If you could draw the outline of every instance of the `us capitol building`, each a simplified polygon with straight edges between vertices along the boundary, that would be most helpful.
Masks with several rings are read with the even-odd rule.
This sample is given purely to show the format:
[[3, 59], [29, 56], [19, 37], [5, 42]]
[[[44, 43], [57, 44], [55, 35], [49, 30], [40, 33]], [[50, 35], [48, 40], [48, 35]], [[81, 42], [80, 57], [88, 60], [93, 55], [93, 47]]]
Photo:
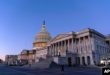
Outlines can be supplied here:
[[[40, 61], [44, 61], [49, 60], [48, 62], [55, 62], [56, 64], [71, 65], [97, 65], [102, 63], [105, 64], [110, 64], [110, 61], [108, 60], [110, 55], [110, 37], [108, 36], [106, 36], [95, 30], [90, 28], [84, 29], [78, 32], [70, 32], [59, 34], [56, 37], [52, 38], [50, 34], [47, 30], [46, 28], [45, 21], [44, 21], [41, 28], [41, 31], [36, 35], [35, 40], [33, 43], [33, 47], [32, 50], [22, 50], [22, 52], [18, 55], [17, 59], [22, 63], [35, 64], [40, 63]], [[11, 55], [7, 55], [6, 58], [6, 60], [10, 60], [7, 57]], [[52, 58], [51, 59], [51, 60], [48, 59]]]

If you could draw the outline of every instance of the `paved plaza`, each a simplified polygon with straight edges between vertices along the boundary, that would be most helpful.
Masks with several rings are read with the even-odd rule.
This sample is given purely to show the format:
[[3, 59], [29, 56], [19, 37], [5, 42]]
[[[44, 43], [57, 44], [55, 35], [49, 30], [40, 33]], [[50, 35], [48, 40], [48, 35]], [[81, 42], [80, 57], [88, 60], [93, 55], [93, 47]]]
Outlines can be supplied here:
[[34, 69], [28, 68], [14, 67], [4, 66], [0, 66], [0, 75], [101, 75], [101, 68], [93, 67], [65, 67], [63, 72], [62, 72], [60, 67], [51, 68], [47, 69]]

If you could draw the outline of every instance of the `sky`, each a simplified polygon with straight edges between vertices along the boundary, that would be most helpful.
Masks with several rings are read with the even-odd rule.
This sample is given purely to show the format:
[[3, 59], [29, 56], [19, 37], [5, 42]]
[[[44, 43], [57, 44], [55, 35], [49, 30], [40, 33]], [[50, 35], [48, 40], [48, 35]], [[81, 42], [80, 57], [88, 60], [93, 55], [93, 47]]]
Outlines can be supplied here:
[[71, 31], [75, 31], [76, 32], [81, 30], [85, 28], [92, 28], [96, 30], [105, 35], [106, 35], [110, 34], [110, 0], [0, 0], [0, 58], [4, 59], [4, 56], [8, 54], [18, 54], [24, 49], [32, 49], [33, 45], [32, 44], [35, 39], [35, 37], [40, 30], [41, 30], [41, 26], [44, 19], [46, 21], [46, 25], [47, 29], [51, 34], [52, 37], [54, 37], [58, 34], [67, 32]]

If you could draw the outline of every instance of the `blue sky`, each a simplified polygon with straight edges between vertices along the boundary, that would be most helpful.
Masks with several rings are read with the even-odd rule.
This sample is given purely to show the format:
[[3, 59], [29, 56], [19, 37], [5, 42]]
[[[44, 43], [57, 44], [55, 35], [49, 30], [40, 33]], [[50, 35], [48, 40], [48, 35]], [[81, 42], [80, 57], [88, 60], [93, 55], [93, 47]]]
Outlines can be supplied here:
[[44, 19], [46, 22], [47, 30], [50, 32], [53, 37], [60, 33], [62, 33], [72, 31], [79, 31], [82, 29], [90, 27], [91, 28], [95, 29], [100, 32], [106, 35], [109, 34], [110, 34], [110, 27], [109, 29], [110, 21], [110, 0], [0, 0], [0, 56], [2, 59], [4, 55], [9, 54], [19, 54], [22, 49], [32, 49], [32, 43], [34, 40], [36, 34], [40, 31], [42, 22]]

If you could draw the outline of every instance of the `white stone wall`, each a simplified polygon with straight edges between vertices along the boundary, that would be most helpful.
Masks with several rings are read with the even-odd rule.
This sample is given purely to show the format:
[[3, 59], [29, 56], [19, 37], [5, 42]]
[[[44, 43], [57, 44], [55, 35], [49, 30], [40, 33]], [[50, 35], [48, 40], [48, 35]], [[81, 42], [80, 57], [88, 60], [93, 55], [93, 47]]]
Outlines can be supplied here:
[[[54, 57], [60, 53], [60, 55], [61, 57], [67, 57], [66, 52], [67, 49], [68, 51], [69, 52], [77, 55], [74, 57], [79, 57], [80, 59], [80, 65], [84, 65], [84, 60], [85, 62], [86, 66], [87, 65], [89, 64], [88, 62], [90, 57], [90, 66], [91, 65], [99, 64], [100, 60], [102, 55], [106, 55], [109, 51], [110, 53], [110, 47], [106, 44], [104, 36], [96, 31], [87, 29], [88, 30], [85, 30], [75, 34], [77, 36], [73, 36], [73, 34], [72, 34], [67, 37], [66, 36], [62, 38], [59, 38], [63, 35], [60, 35], [54, 38], [52, 42], [50, 44], [48, 48], [49, 49], [48, 52], [49, 50], [49, 55]], [[65, 62], [66, 61], [68, 60], [65, 58]]]
[[47, 51], [47, 49], [38, 49], [40, 50], [36, 50], [35, 58], [35, 62], [38, 62], [40, 58], [46, 59]]

